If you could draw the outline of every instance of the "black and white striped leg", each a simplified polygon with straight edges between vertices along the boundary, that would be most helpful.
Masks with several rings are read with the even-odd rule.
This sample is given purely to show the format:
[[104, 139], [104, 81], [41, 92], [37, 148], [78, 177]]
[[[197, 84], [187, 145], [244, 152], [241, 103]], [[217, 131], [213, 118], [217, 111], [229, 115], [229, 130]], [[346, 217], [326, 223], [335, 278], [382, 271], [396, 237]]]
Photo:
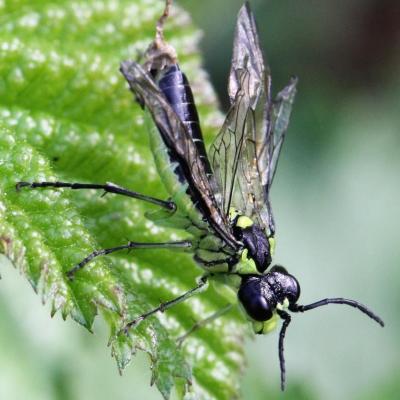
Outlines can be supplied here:
[[143, 321], [154, 314], [158, 312], [163, 312], [172, 307], [180, 303], [185, 301], [191, 297], [200, 293], [204, 291], [208, 288], [208, 276], [204, 274], [200, 279], [197, 286], [178, 297], [172, 300], [162, 303], [157, 307], [141, 315], [125, 325], [125, 327], [118, 333], [122, 333], [128, 334], [130, 328], [136, 327]]
[[233, 304], [228, 304], [228, 305], [219, 310], [212, 314], [208, 317], [202, 320], [196, 322], [186, 333], [181, 336], [177, 338], [177, 342], [178, 346], [181, 346], [184, 340], [190, 335], [206, 325], [217, 319], [231, 310], [233, 306]]
[[286, 312], [282, 310], [277, 310], [277, 312], [280, 317], [283, 321], [279, 336], [279, 346], [278, 344], [279, 354], [280, 367], [281, 377], [281, 390], [284, 391], [285, 387], [286, 371], [285, 367], [284, 348], [284, 341], [287, 328], [289, 325], [291, 321], [291, 316]]
[[67, 272], [67, 276], [72, 279], [77, 271], [81, 269], [92, 260], [97, 257], [105, 255], [122, 250], [128, 249], [163, 249], [190, 248], [193, 244], [189, 241], [177, 241], [175, 242], [147, 243], [129, 242], [127, 244], [110, 248], [97, 250], [93, 252], [83, 259], [82, 261]]
[[57, 182], [17, 182], [16, 189], [18, 192], [21, 188], [26, 187], [33, 189], [38, 188], [68, 188], [73, 190], [90, 189], [97, 189], [104, 190], [105, 193], [112, 193], [121, 195], [137, 199], [151, 203], [172, 211], [176, 211], [176, 206], [174, 202], [168, 200], [166, 201], [155, 198], [154, 197], [145, 195], [126, 189], [115, 184], [109, 182], [105, 184], [93, 184], [79, 183]]

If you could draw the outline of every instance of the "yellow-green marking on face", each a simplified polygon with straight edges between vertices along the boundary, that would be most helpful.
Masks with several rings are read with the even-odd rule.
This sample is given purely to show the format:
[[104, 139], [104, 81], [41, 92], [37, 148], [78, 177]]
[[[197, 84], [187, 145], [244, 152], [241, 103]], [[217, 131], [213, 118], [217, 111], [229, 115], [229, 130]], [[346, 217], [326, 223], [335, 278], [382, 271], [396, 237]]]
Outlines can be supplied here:
[[278, 316], [275, 312], [273, 316], [270, 320], [259, 322], [261, 321], [252, 321], [253, 329], [254, 332], [258, 334], [267, 334], [272, 331], [276, 328], [279, 320]]
[[285, 297], [284, 301], [282, 303], [278, 303], [276, 308], [279, 310], [284, 310], [288, 308], [289, 306], [289, 301], [287, 297]]

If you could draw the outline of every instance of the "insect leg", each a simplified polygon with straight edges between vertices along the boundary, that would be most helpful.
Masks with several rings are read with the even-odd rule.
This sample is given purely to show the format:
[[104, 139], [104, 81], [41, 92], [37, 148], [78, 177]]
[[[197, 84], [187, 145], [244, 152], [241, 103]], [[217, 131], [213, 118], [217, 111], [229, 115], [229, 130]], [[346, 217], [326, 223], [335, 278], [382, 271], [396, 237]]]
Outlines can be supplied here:
[[212, 314], [208, 317], [202, 320], [196, 322], [186, 333], [176, 339], [178, 346], [181, 346], [183, 342], [187, 337], [207, 324], [213, 321], [223, 315], [227, 313], [232, 309], [233, 305], [234, 304], [229, 304]]
[[212, 261], [208, 261], [204, 260], [200, 257], [197, 255], [195, 255], [194, 258], [195, 261], [207, 267], [210, 267], [226, 263], [229, 265], [231, 265], [238, 261], [236, 256], [232, 256], [222, 259]]
[[109, 182], [105, 184], [93, 184], [79, 183], [57, 182], [18, 182], [16, 185], [16, 190], [19, 191], [22, 187], [37, 188], [69, 188], [74, 190], [85, 189], [99, 189], [104, 190], [105, 193], [111, 193], [118, 194], [129, 197], [134, 198], [148, 202], [154, 204], [172, 211], [176, 211], [176, 206], [174, 202], [170, 201], [166, 201], [155, 198], [151, 196], [144, 195], [124, 188]]
[[197, 286], [178, 297], [174, 299], [161, 304], [157, 307], [141, 315], [125, 325], [125, 327], [119, 333], [123, 332], [127, 335], [130, 328], [138, 326], [141, 322], [150, 316], [158, 312], [163, 312], [168, 309], [188, 299], [193, 296], [202, 292], [208, 288], [208, 279], [207, 275], [203, 275], [200, 279]]
[[178, 241], [174, 242], [150, 243], [128, 242], [128, 244], [106, 249], [97, 250], [93, 252], [83, 259], [82, 261], [67, 272], [67, 276], [72, 279], [77, 271], [81, 269], [92, 260], [96, 257], [109, 254], [115, 252], [126, 249], [158, 249], [163, 248], [167, 249], [180, 248], [190, 248], [193, 244], [189, 241]]
[[279, 346], [278, 344], [279, 352], [279, 356], [281, 376], [281, 390], [283, 391], [285, 388], [285, 377], [286, 371], [285, 367], [284, 348], [284, 340], [286, 332], [286, 330], [289, 325], [291, 321], [291, 316], [286, 312], [282, 310], [277, 310], [278, 315], [280, 316], [283, 321], [279, 336]]

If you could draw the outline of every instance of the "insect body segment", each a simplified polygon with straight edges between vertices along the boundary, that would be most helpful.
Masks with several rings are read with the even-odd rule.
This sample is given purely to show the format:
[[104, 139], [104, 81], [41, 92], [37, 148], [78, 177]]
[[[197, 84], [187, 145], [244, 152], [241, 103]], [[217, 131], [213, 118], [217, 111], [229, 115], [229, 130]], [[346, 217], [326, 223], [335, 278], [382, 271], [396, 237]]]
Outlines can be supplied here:
[[272, 259], [271, 257], [269, 241], [263, 230], [256, 224], [252, 224], [252, 225], [241, 228], [238, 224], [234, 229], [236, 238], [242, 242], [244, 247], [247, 251], [248, 257], [254, 260], [256, 266], [259, 273], [263, 273], [268, 267], [271, 263]]
[[206, 172], [209, 176], [212, 174], [210, 164], [207, 156], [203, 138], [200, 126], [199, 119], [193, 96], [192, 91], [186, 76], [180, 69], [178, 64], [173, 64], [164, 72], [162, 78], [158, 81], [158, 86], [177, 115], [183, 123], [196, 146], [201, 160], [204, 166]]
[[272, 261], [271, 252], [270, 240], [263, 229], [249, 217], [240, 213], [237, 209], [231, 207], [229, 215], [235, 237], [243, 244], [240, 260], [234, 271], [238, 273], [248, 274], [251, 273], [263, 273], [268, 267]]

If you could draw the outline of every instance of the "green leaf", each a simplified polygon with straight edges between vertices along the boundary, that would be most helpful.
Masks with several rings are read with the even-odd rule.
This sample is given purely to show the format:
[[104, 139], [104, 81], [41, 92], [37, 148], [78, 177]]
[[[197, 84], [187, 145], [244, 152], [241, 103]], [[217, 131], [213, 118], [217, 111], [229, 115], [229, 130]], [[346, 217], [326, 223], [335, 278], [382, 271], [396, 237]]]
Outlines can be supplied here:
[[[208, 316], [226, 304], [211, 290], [143, 323], [128, 336], [116, 334], [125, 322], [193, 287], [201, 271], [187, 254], [165, 250], [141, 250], [95, 259], [70, 282], [64, 273], [94, 250], [123, 244], [130, 240], [152, 242], [186, 237], [184, 232], [158, 227], [144, 217], [144, 213], [156, 208], [135, 200], [113, 195], [101, 197], [99, 192], [89, 191], [14, 189], [17, 181], [55, 181], [103, 183], [110, 182], [157, 197], [167, 198], [152, 159], [142, 111], [134, 102], [118, 70], [121, 60], [135, 58], [144, 51], [154, 36], [155, 22], [163, 9], [163, 2], [155, 0], [117, 1], [84, 1], [6, 0], [0, 4], [0, 249], [27, 278], [36, 292], [51, 306], [51, 315], [60, 312], [64, 319], [69, 316], [90, 330], [98, 312], [109, 324], [111, 349], [121, 370], [128, 364], [137, 349], [145, 351], [151, 359], [152, 377], [164, 398], [168, 398], [175, 383], [178, 397], [209, 399], [226, 399], [238, 397], [238, 376], [244, 365], [242, 342], [248, 327], [237, 312], [232, 312], [189, 336], [181, 349], [176, 346], [176, 338], [189, 330], [193, 323]], [[177, 49], [182, 67], [192, 81], [206, 138], [211, 139], [221, 121], [214, 93], [201, 67], [197, 46], [200, 35], [183, 11], [175, 7], [166, 27], [166, 37]]]

